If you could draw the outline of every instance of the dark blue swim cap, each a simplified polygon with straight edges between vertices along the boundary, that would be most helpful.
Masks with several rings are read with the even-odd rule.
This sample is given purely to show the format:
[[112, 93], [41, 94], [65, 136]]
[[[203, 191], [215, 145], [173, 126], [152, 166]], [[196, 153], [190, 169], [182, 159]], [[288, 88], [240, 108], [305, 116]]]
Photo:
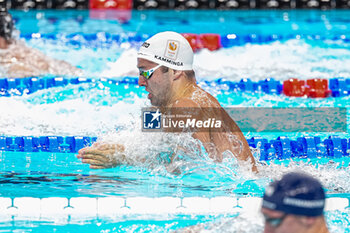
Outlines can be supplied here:
[[4, 8], [0, 8], [0, 37], [6, 38], [4, 39], [7, 41], [8, 41], [12, 38], [12, 34], [13, 28], [14, 26], [12, 17], [10, 13]]
[[306, 174], [302, 173], [293, 172], [287, 174], [282, 177], [282, 179], [274, 182], [267, 187], [264, 194], [262, 207], [273, 210], [275, 210], [290, 214], [305, 216], [309, 216], [313, 217], [322, 215], [325, 203], [325, 194], [322, 186], [320, 182], [314, 178]]

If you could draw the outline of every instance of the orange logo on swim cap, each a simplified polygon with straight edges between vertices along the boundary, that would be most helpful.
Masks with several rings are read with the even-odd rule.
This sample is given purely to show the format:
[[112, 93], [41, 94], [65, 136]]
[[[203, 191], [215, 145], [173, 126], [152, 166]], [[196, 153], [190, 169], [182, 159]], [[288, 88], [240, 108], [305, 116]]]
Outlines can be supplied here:
[[174, 40], [168, 40], [167, 43], [167, 47], [166, 47], [164, 56], [171, 59], [176, 60], [178, 52], [179, 52], [180, 46], [179, 42]]
[[177, 48], [177, 44], [173, 42], [170, 42], [169, 44], [169, 48], [171, 51], [175, 51]]

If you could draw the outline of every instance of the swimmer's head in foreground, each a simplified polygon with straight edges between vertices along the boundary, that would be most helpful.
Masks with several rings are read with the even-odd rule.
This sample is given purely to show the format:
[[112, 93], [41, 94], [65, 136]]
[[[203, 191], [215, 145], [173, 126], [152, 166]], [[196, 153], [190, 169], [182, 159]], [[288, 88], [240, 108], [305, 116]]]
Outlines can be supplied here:
[[290, 233], [298, 232], [303, 233], [317, 233], [328, 232], [323, 215], [323, 212], [325, 204], [325, 194], [322, 186], [320, 182], [314, 178], [304, 173], [291, 172], [283, 176], [282, 179], [274, 182], [267, 187], [263, 199], [262, 209], [261, 211], [265, 218], [265, 233]]
[[7, 43], [10, 43], [12, 38], [12, 34], [14, 29], [14, 25], [12, 17], [10, 13], [4, 8], [0, 8], [0, 37], [1, 37], [5, 39]]
[[170, 103], [172, 98], [176, 95], [178, 84], [184, 84], [184, 81], [188, 81], [192, 82], [195, 81], [195, 76], [192, 68], [193, 62], [193, 51], [187, 40], [179, 33], [167, 31], [156, 34], [144, 42], [139, 51], [137, 56], [138, 60], [138, 68], [140, 73], [139, 78], [139, 86], [146, 86], [146, 91], [149, 92], [148, 97], [150, 100], [152, 105], [157, 106], [165, 106]]

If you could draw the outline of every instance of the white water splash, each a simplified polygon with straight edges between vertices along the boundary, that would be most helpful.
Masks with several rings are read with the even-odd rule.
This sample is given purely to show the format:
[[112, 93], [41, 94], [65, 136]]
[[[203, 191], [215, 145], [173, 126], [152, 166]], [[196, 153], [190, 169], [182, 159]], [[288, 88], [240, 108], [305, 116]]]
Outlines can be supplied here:
[[[334, 48], [314, 46], [309, 44], [302, 40], [291, 40], [284, 42], [276, 42], [269, 44], [248, 44], [241, 46], [237, 46], [230, 48], [223, 48], [219, 50], [211, 52], [205, 49], [195, 54], [194, 63], [194, 68], [198, 80], [202, 79], [213, 80], [219, 78], [226, 78], [230, 80], [237, 81], [243, 78], [249, 78], [255, 81], [267, 78], [272, 77], [278, 80], [285, 80], [289, 78], [298, 78], [302, 79], [315, 78], [323, 78], [327, 79], [335, 77], [349, 77], [350, 69], [346, 64], [350, 63], [350, 49], [343, 47], [332, 47]], [[109, 77], [115, 77], [119, 75], [133, 75], [137, 76], [137, 70], [134, 66], [137, 54], [135, 49], [130, 49], [123, 52], [116, 62], [107, 64], [109, 66], [102, 74]]]
[[296, 171], [305, 172], [312, 175], [315, 178], [319, 180], [323, 184], [325, 189], [327, 189], [328, 193], [350, 193], [350, 186], [348, 185], [348, 181], [350, 178], [350, 168], [345, 165], [342, 165], [342, 162], [329, 162], [325, 164], [318, 164], [318, 162], [306, 161], [305, 160], [300, 162], [295, 162], [291, 161], [288, 165], [283, 165], [271, 162], [269, 165], [263, 164], [259, 164], [258, 168], [260, 172], [255, 178], [259, 177], [262, 178], [268, 178], [272, 180], [279, 179], [285, 174], [289, 172]]
[[[249, 78], [255, 81], [267, 78], [272, 77], [278, 80], [285, 80], [289, 78], [298, 78], [302, 79], [317, 78], [323, 78], [328, 79], [336, 77], [349, 77], [350, 69], [346, 64], [350, 63], [350, 50], [348, 44], [340, 44], [335, 41], [309, 41], [292, 39], [284, 42], [276, 42], [265, 44], [248, 44], [226, 48], [222, 48], [216, 51], [211, 52], [205, 49], [195, 53], [194, 62], [194, 69], [196, 72], [197, 80], [213, 80], [219, 78], [225, 78], [234, 81], [238, 81], [243, 78]], [[28, 41], [28, 44], [43, 51], [49, 56], [66, 61], [83, 69], [88, 76], [105, 77], [116, 78], [114, 77], [138, 76], [138, 71], [136, 67], [137, 57], [137, 45], [132, 45], [129, 43], [118, 44], [114, 42], [107, 44], [105, 42], [89, 47], [85, 45], [77, 49], [73, 45], [42, 39]]]
[[[188, 232], [195, 233], [233, 233], [231, 232], [240, 233], [259, 233], [263, 232], [264, 226], [264, 220], [262, 214], [258, 213], [240, 213], [237, 217], [233, 217], [223, 218], [216, 219], [209, 223], [203, 223], [185, 228], [179, 229], [174, 232], [177, 233], [184, 233]], [[325, 214], [325, 220], [326, 218], [328, 228], [330, 233], [338, 233], [347, 232], [349, 226], [349, 222], [346, 218], [350, 213], [348, 209], [343, 211], [327, 211]]]
[[[108, 137], [107, 132], [115, 131], [120, 126], [129, 127], [140, 119], [141, 107], [149, 104], [146, 98], [131, 97], [130, 101], [124, 97], [120, 101], [115, 101], [109, 97], [111, 93], [107, 88], [86, 90], [81, 84], [73, 86], [61, 87], [44, 90], [25, 96], [0, 98], [0, 108], [3, 112], [0, 116], [0, 134], [10, 136], [25, 136], [58, 135], [62, 136], [75, 135], [101, 136]], [[257, 80], [272, 76], [281, 80], [291, 77], [305, 78], [318, 77], [329, 78], [350, 73], [350, 67], [343, 65], [349, 63], [350, 51], [344, 48], [325, 48], [309, 45], [303, 41], [292, 40], [285, 42], [276, 42], [271, 44], [238, 46], [209, 53], [205, 49], [195, 55], [195, 69], [199, 78], [214, 79], [220, 77], [226, 77], [236, 81], [245, 76]], [[250, 173], [247, 165], [239, 166], [233, 161], [227, 161], [214, 167], [221, 178], [231, 176], [231, 179], [258, 180], [269, 180], [282, 176], [285, 172], [296, 169], [300, 169], [313, 174], [322, 181], [330, 192], [350, 192], [350, 188], [347, 182], [350, 178], [349, 168], [340, 168], [335, 164], [315, 166], [307, 163], [292, 163], [288, 166], [273, 164], [266, 166], [259, 166], [260, 173], [256, 175]], [[110, 139], [127, 145], [128, 154], [138, 157], [153, 154], [148, 157], [157, 162], [156, 153], [169, 150], [169, 145], [175, 145], [176, 139], [167, 139], [159, 134], [152, 136], [148, 132], [146, 136], [131, 130], [127, 130], [110, 137]], [[244, 106], [259, 106], [263, 107], [272, 106], [344, 106], [347, 98], [318, 100], [298, 99], [267, 95], [256, 97], [244, 93], [243, 98], [237, 98], [227, 95], [227, 105]], [[136, 65], [136, 49], [124, 48], [124, 52], [116, 63], [111, 62], [104, 71], [104, 75], [116, 76], [137, 73]], [[192, 174], [210, 170], [212, 162], [204, 154], [200, 159], [201, 163], [196, 166], [189, 166], [195, 164], [189, 155], [186, 165], [187, 170], [183, 170], [183, 178]], [[82, 59], [87, 59], [93, 64], [94, 59], [105, 58], [114, 51], [104, 50], [92, 51], [88, 47], [74, 52], [75, 56], [87, 54], [96, 55]], [[99, 103], [93, 103], [92, 98], [99, 96]], [[233, 183], [231, 187], [225, 188], [234, 190], [238, 183]], [[196, 143], [189, 138], [184, 142]], [[39, 101], [44, 98], [52, 101]], [[95, 71], [97, 67], [93, 67], [90, 71]], [[111, 47], [117, 51], [119, 47]], [[161, 170], [159, 166], [154, 171]], [[100, 104], [105, 101], [109, 104]]]
[[[346, 183], [350, 178], [349, 168], [345, 167], [340, 168], [336, 163], [313, 165], [309, 163], [291, 163], [287, 166], [272, 163], [268, 166], [264, 165], [257, 166], [260, 172], [257, 176], [251, 173], [248, 165], [243, 164], [238, 165], [236, 160], [228, 159], [219, 164], [213, 162], [201, 149], [192, 151], [193, 145], [198, 143], [191, 137], [187, 135], [176, 136], [157, 133], [141, 133], [141, 120], [140, 115], [142, 107], [149, 105], [148, 100], [135, 95], [121, 100], [114, 100], [111, 91], [107, 88], [90, 87], [88, 83], [81, 85], [73, 85], [42, 90], [30, 95], [0, 98], [0, 107], [2, 111], [0, 118], [0, 134], [10, 136], [31, 136], [54, 135], [62, 136], [75, 135], [99, 136], [100, 140], [109, 141], [126, 145], [128, 154], [136, 160], [143, 158], [148, 159], [144, 167], [149, 168], [154, 172], [168, 175], [163, 162], [157, 155], [162, 152], [167, 153], [181, 142], [192, 152], [180, 159], [173, 170], [177, 168], [181, 169], [181, 177], [186, 179], [194, 174], [201, 174], [206, 177], [210, 176], [212, 181], [227, 180], [231, 185], [219, 186], [223, 189], [235, 190], [237, 185], [247, 180], [257, 180], [258, 189], [262, 189], [267, 182], [281, 176], [286, 172], [297, 169], [313, 174], [323, 182], [328, 190], [333, 193], [350, 193], [350, 186]], [[271, 106], [271, 100], [267, 95], [260, 99], [259, 106]], [[320, 101], [316, 100], [302, 100], [304, 106], [315, 104], [319, 107]], [[277, 97], [273, 99], [276, 105], [286, 100], [281, 97]], [[240, 104], [256, 106], [254, 102], [248, 101]], [[115, 133], [117, 127], [124, 128]], [[322, 105], [327, 105], [327, 101], [323, 100]], [[250, 99], [249, 94], [245, 99]]]
[[0, 117], [0, 135], [15, 136], [19, 135], [28, 136], [55, 135], [63, 136], [76, 135], [98, 136], [107, 132], [116, 130], [116, 128], [131, 121], [131, 115], [137, 115], [138, 118], [141, 111], [141, 107], [146, 105], [146, 99], [139, 98], [135, 96], [132, 103], [124, 101], [118, 101], [111, 105], [107, 105], [90, 103], [93, 97], [80, 96], [80, 98], [74, 98], [75, 92], [78, 97], [79, 86], [72, 86], [72, 93], [69, 93], [68, 98], [58, 101], [57, 99], [64, 94], [65, 89], [70, 90], [69, 86], [43, 90], [27, 96], [22, 96], [6, 97], [0, 98], [0, 107], [2, 110]]
[[201, 224], [187, 228], [192, 230], [187, 231], [183, 229], [175, 232], [179, 233], [191, 232], [194, 233], [218, 233], [216, 232], [229, 233], [233, 232], [242, 233], [259, 233], [263, 231], [263, 219], [261, 215], [257, 214], [241, 214], [234, 218], [225, 218], [217, 220], [212, 223]]
[[137, 50], [133, 48], [134, 49], [127, 50], [121, 54], [121, 55], [116, 62], [111, 62], [107, 63], [108, 67], [109, 68], [102, 72], [101, 76], [104, 77], [120, 77], [131, 76], [136, 77], [138, 76], [137, 63]]

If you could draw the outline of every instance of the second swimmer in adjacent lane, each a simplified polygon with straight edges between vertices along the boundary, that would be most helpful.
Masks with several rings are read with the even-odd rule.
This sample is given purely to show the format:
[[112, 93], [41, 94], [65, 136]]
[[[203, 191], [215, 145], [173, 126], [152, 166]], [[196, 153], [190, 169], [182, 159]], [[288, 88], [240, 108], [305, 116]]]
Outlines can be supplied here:
[[51, 58], [40, 51], [36, 49], [26, 46], [24, 42], [15, 39], [13, 35], [15, 30], [13, 20], [11, 15], [5, 8], [0, 8], [0, 75], [3, 77], [19, 78], [44, 75], [48, 74], [55, 75], [62, 75], [79, 76], [83, 74], [82, 70], [79, 69], [64, 61]]

